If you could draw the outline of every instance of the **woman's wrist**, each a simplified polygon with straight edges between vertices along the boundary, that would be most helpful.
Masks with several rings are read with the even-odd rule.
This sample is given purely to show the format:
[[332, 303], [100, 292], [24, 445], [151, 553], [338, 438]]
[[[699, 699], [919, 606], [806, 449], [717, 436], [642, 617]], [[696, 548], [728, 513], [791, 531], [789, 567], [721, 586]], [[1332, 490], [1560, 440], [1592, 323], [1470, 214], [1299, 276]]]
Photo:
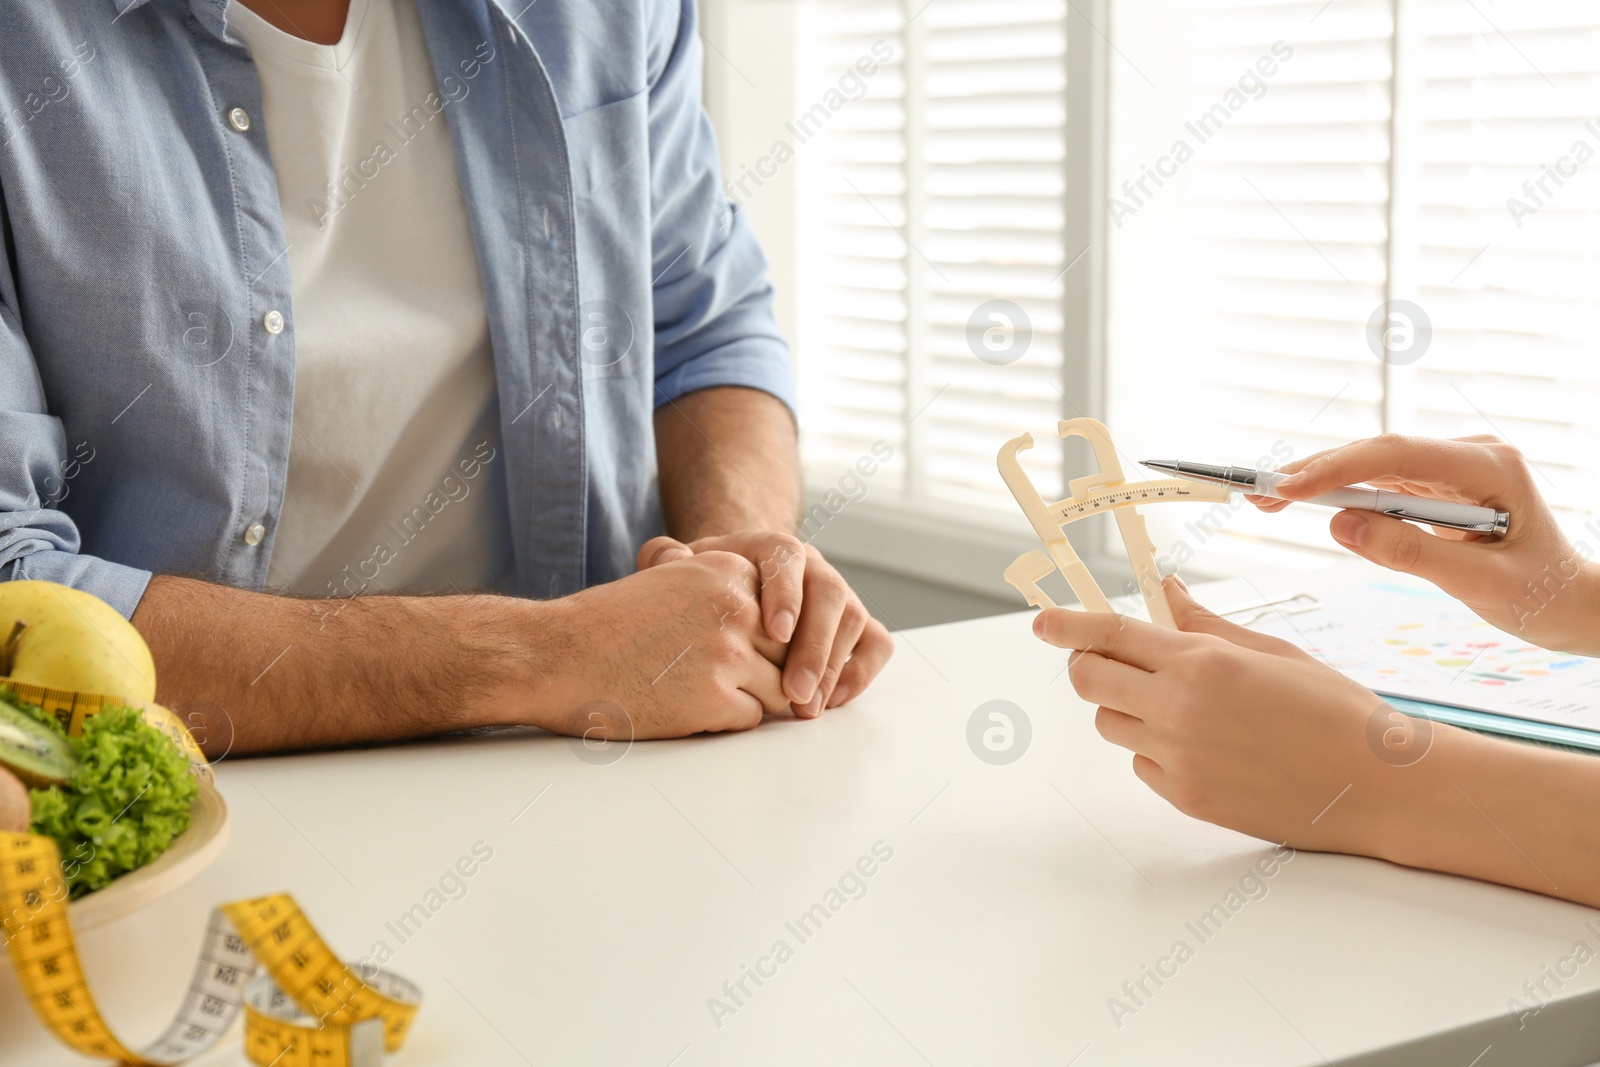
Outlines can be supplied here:
[[1511, 621], [1497, 623], [1503, 628], [1543, 647], [1579, 655], [1600, 656], [1600, 563], [1587, 559], [1587, 547], [1568, 547], [1562, 557], [1544, 563], [1538, 572], [1522, 579], [1522, 585], [1505, 605]]
[[1476, 736], [1468, 731], [1422, 719], [1413, 719], [1418, 733], [1417, 746], [1422, 755], [1406, 765], [1384, 765], [1376, 769], [1372, 778], [1381, 798], [1382, 823], [1375, 829], [1372, 855], [1401, 865], [1448, 870], [1471, 834], [1460, 818], [1465, 806], [1452, 783], [1469, 773]]
[[1573, 550], [1573, 558], [1579, 561], [1578, 572], [1572, 583], [1574, 592], [1569, 609], [1563, 616], [1563, 628], [1569, 632], [1568, 639], [1559, 643], [1562, 650], [1588, 656], [1600, 656], [1600, 563], [1580, 554], [1588, 550], [1584, 547]]
[[1435, 724], [1431, 747], [1424, 758], [1391, 778], [1384, 804], [1395, 816], [1374, 842], [1373, 855], [1403, 865], [1461, 875], [1600, 906], [1600, 878], [1587, 858], [1600, 851], [1600, 829], [1588, 815], [1600, 790], [1600, 759]]

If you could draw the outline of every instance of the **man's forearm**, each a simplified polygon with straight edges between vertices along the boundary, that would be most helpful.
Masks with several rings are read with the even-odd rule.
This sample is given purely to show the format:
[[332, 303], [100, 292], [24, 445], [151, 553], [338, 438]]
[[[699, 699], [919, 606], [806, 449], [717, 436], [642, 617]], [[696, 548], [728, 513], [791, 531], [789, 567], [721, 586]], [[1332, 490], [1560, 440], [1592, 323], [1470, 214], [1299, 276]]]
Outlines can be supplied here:
[[157, 667], [157, 700], [179, 712], [211, 755], [298, 749], [432, 734], [510, 722], [537, 722], [541, 698], [554, 702], [553, 682], [541, 669], [559, 657], [555, 629], [539, 625], [539, 603], [492, 596], [366, 597], [344, 600], [309, 600], [263, 594], [182, 578], [159, 576], [152, 580], [132, 620], [150, 646]]
[[768, 393], [739, 387], [717, 387], [692, 393], [659, 407], [654, 415], [662, 505], [668, 534], [683, 541], [744, 530], [792, 531], [799, 513], [802, 494], [795, 423], [788, 407]]

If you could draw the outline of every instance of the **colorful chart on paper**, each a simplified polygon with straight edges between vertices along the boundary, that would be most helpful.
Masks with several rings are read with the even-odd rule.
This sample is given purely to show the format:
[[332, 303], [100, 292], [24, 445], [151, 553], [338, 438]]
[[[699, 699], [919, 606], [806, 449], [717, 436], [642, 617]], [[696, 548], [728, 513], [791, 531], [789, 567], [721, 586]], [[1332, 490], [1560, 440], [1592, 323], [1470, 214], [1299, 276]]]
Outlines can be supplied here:
[[1378, 581], [1325, 598], [1322, 609], [1295, 615], [1270, 614], [1253, 624], [1254, 629], [1289, 640], [1368, 688], [1384, 694], [1600, 731], [1600, 660], [1546, 650], [1487, 624], [1459, 602], [1436, 590]]

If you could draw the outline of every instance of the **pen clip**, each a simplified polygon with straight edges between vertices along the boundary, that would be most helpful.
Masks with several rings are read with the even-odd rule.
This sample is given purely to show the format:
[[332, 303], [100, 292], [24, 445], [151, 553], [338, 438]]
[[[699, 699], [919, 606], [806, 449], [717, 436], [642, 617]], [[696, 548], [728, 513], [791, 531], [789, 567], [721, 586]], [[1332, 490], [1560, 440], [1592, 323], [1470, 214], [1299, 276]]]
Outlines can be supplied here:
[[1507, 532], [1509, 523], [1509, 512], [1495, 512], [1495, 519], [1491, 522], [1470, 523], [1454, 521], [1410, 513], [1405, 507], [1382, 508], [1381, 513], [1393, 517], [1438, 527], [1443, 527], [1468, 532], [1472, 532], [1495, 536], [1503, 535]]

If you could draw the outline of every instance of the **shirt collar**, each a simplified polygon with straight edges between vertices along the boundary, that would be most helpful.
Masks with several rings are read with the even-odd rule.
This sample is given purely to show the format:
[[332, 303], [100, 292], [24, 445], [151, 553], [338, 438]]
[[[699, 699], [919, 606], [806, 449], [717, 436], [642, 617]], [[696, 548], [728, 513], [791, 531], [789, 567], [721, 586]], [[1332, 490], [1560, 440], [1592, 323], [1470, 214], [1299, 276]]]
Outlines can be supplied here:
[[[211, 32], [223, 40], [229, 40], [225, 29], [226, 11], [232, 0], [186, 0], [195, 17]], [[118, 12], [118, 18], [151, 2], [151, 0], [112, 0]]]

